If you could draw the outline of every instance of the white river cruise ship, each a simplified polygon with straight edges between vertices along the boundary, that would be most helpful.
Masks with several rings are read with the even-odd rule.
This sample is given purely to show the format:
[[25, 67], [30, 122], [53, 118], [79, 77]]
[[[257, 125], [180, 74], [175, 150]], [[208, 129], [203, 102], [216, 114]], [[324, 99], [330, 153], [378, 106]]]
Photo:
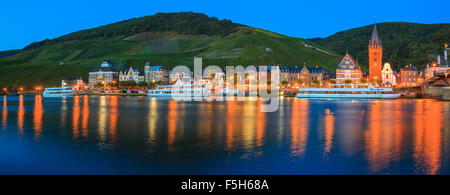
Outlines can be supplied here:
[[299, 93], [295, 96], [298, 98], [318, 98], [331, 99], [335, 98], [352, 99], [395, 99], [400, 97], [400, 94], [394, 93], [392, 88], [376, 88], [373, 86], [366, 84], [361, 84], [357, 85], [351, 84], [336, 84], [331, 86], [333, 88], [299, 88]]

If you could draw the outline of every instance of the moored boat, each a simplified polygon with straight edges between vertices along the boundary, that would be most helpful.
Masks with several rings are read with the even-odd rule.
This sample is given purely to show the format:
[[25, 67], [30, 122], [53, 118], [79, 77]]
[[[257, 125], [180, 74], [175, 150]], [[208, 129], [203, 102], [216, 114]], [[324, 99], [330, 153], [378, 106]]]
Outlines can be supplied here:
[[75, 91], [71, 88], [73, 87], [57, 87], [53, 88], [45, 88], [45, 90], [43, 92], [43, 97], [72, 97], [76, 95]]
[[71, 86], [67, 86], [66, 82], [63, 79], [61, 86], [62, 87], [46, 88], [45, 88], [42, 95], [44, 96], [42, 97], [72, 97], [76, 95], [76, 91]]
[[355, 85], [349, 84], [336, 84], [331, 86], [333, 88], [300, 88], [298, 94], [295, 96], [298, 98], [318, 98], [331, 99], [335, 98], [352, 99], [396, 99], [400, 97], [400, 94], [394, 93], [392, 88], [376, 88], [370, 85], [366, 84]]

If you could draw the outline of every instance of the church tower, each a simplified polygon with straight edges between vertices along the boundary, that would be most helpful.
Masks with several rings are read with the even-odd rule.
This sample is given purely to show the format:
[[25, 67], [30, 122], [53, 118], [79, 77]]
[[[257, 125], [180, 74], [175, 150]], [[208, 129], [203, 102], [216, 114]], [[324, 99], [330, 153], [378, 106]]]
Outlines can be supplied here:
[[382, 69], [382, 52], [383, 48], [377, 32], [376, 24], [375, 23], [373, 30], [372, 36], [370, 41], [369, 42], [368, 50], [369, 54], [369, 82], [374, 82], [381, 81], [382, 77], [381, 71]]

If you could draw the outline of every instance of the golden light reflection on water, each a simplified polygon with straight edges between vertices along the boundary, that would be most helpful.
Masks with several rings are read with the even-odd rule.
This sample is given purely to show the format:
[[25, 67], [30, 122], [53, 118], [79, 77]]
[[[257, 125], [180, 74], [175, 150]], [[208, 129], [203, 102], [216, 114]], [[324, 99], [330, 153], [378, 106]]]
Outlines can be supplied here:
[[[214, 127], [214, 120], [211, 120], [211, 118], [214, 118], [214, 109], [212, 103], [201, 103], [197, 105], [198, 107], [197, 120], [201, 121], [198, 125], [199, 134], [204, 139], [206, 143], [204, 144], [210, 144], [210, 140], [212, 132], [216, 130], [217, 130], [215, 125]], [[184, 115], [179, 115], [180, 118], [184, 117], [182, 116]]]
[[325, 142], [324, 147], [324, 155], [326, 155], [330, 152], [333, 145], [334, 124], [335, 120], [334, 113], [329, 110], [331, 109], [326, 109], [325, 112], [324, 123], [325, 127], [324, 138]]
[[226, 127], [227, 125], [226, 134], [226, 147], [228, 151], [232, 151], [231, 150], [233, 146], [235, 134], [235, 130], [236, 126], [234, 125], [238, 125], [237, 122], [235, 114], [237, 106], [236, 105], [236, 101], [230, 101], [228, 102], [227, 103], [227, 120]]
[[154, 146], [156, 139], [156, 124], [158, 119], [158, 115], [157, 111], [158, 107], [158, 102], [156, 98], [152, 98], [150, 101], [149, 108], [149, 112], [147, 120], [148, 120], [148, 138], [147, 143], [153, 146]]
[[249, 152], [253, 149], [254, 145], [253, 146], [253, 142], [255, 139], [255, 133], [257, 120], [256, 119], [257, 112], [259, 112], [258, 107], [258, 106], [255, 102], [247, 101], [245, 102], [244, 103], [244, 109], [242, 115], [242, 141], [244, 144], [244, 148]]
[[74, 139], [78, 138], [79, 136], [79, 123], [80, 113], [79, 96], [75, 96], [73, 102], [74, 100], [73, 107], [72, 119], [73, 135]]
[[416, 161], [416, 166], [419, 173], [430, 174], [437, 174], [439, 170], [441, 163], [441, 154], [442, 124], [442, 120], [448, 120], [448, 118], [442, 118], [442, 103], [434, 101], [427, 100], [423, 100], [416, 103], [415, 114], [414, 123], [415, 121], [414, 148], [414, 157]]
[[19, 98], [19, 102], [18, 113], [17, 111], [18, 118], [17, 122], [18, 130], [19, 134], [23, 134], [24, 120], [25, 113], [24, 104], [24, 99], [23, 95], [20, 95]]
[[85, 138], [89, 137], [88, 136], [88, 132], [89, 114], [89, 98], [88, 96], [84, 96], [83, 99], [82, 120], [81, 123], [82, 132], [82, 136]]
[[106, 139], [106, 134], [107, 118], [108, 114], [107, 105], [107, 97], [105, 96], [101, 96], [99, 100], [98, 122], [98, 135], [100, 143], [100, 145], [103, 145], [105, 143]]
[[43, 105], [42, 102], [42, 97], [41, 95], [37, 95], [34, 100], [35, 102], [34, 104], [33, 119], [34, 126], [33, 127], [36, 141], [37, 140], [39, 140], [41, 136], [42, 132], [42, 122], [44, 111]]
[[169, 150], [173, 150], [174, 149], [173, 145], [176, 137], [177, 124], [178, 120], [178, 102], [174, 100], [170, 100], [168, 104], [168, 110], [167, 119], [168, 125], [167, 123], [168, 129], [167, 127], [168, 133], [168, 144]]
[[[448, 102], [429, 100], [370, 101], [370, 102], [357, 101], [339, 102], [335, 104], [329, 101], [325, 102], [334, 106], [317, 107], [314, 101], [298, 99], [287, 99], [278, 113], [260, 113], [261, 102], [242, 102], [232, 101], [224, 103], [207, 103], [189, 104], [172, 101], [167, 101], [167, 114], [165, 110], [166, 103], [156, 99], [149, 99], [148, 110], [144, 110], [144, 116], [149, 112], [143, 125], [148, 124], [148, 129], [143, 128], [143, 136], [148, 130], [148, 137], [141, 140], [157, 151], [156, 142], [163, 143], [162, 148], [175, 152], [175, 144], [185, 142], [183, 139], [194, 139], [204, 147], [220, 144], [228, 154], [243, 152], [242, 157], [255, 158], [261, 157], [267, 142], [277, 146], [288, 145], [290, 156], [304, 160], [307, 148], [324, 153], [323, 157], [331, 162], [336, 161], [336, 155], [339, 160], [361, 156], [366, 164], [363, 168], [373, 173], [382, 173], [401, 168], [403, 160], [410, 161], [414, 166], [414, 172], [420, 174], [438, 174], [445, 165], [445, 156], [449, 149], [450, 128], [449, 124], [450, 106]], [[79, 96], [73, 98], [73, 108], [68, 108], [67, 113], [72, 112], [72, 128], [73, 138], [88, 137], [90, 110], [98, 106], [98, 118], [94, 116], [91, 120], [93, 131], [98, 130], [97, 141], [103, 145], [108, 137], [112, 144], [120, 141], [130, 131], [121, 131], [122, 126], [128, 127], [126, 123], [118, 123], [119, 119], [127, 118], [126, 111], [120, 110], [124, 105], [119, 105], [119, 96], [99, 97], [98, 105], [94, 100], [94, 107], [89, 107], [89, 96]], [[47, 122], [43, 125], [43, 118], [50, 118], [52, 109], [46, 109], [44, 114], [43, 97], [35, 96], [33, 110], [25, 115], [25, 105], [28, 105], [23, 96], [19, 96], [17, 109], [17, 128], [20, 134], [31, 132], [27, 128], [32, 121], [35, 140], [40, 140], [43, 136], [42, 131], [48, 127]], [[2, 121], [3, 130], [8, 126], [8, 115], [14, 116], [15, 106], [9, 105], [5, 96], [3, 100]], [[55, 112], [56, 116], [61, 115], [60, 123], [64, 123], [65, 109], [67, 100], [63, 99], [61, 113]], [[184, 124], [190, 122], [192, 116], [196, 117], [193, 127], [199, 129], [188, 129]], [[156, 136], [157, 132], [167, 133], [167, 139], [163, 136], [159, 141]], [[193, 108], [195, 115], [191, 115], [189, 108]], [[10, 120], [12, 127], [16, 121]], [[313, 131], [318, 126], [319, 133]]]
[[392, 122], [395, 117], [392, 112], [393, 105], [388, 102], [374, 101], [370, 106], [368, 113], [368, 119], [370, 122], [368, 129], [364, 135], [366, 150], [366, 157], [368, 161], [370, 171], [376, 172], [388, 167], [390, 163], [395, 155], [394, 145], [395, 141], [394, 128], [393, 130], [394, 125]]
[[109, 112], [110, 118], [109, 123], [109, 133], [111, 141], [112, 145], [113, 144], [117, 141], [117, 124], [119, 115], [118, 102], [118, 96], [112, 96], [110, 97], [109, 106]]
[[260, 111], [263, 103], [264, 102], [260, 99], [258, 99], [258, 104], [256, 119], [257, 117], [256, 126], [256, 145], [257, 147], [261, 147], [263, 145], [263, 141], [265, 132], [266, 124], [266, 113]]
[[292, 102], [291, 128], [291, 151], [292, 155], [298, 157], [302, 157], [306, 151], [307, 140], [308, 136], [309, 122], [310, 118], [309, 117], [309, 100], [305, 99], [293, 99]]
[[404, 137], [403, 128], [404, 130], [403, 123], [405, 122], [403, 119], [403, 102], [400, 101], [398, 102], [393, 103], [393, 108], [394, 108], [392, 120], [395, 137], [394, 140], [394, 156], [392, 157], [394, 161], [398, 161], [401, 159], [401, 155], [403, 142], [403, 135]]
[[6, 94], [3, 98], [3, 103], [2, 118], [2, 129], [5, 130], [6, 130], [7, 126], [8, 109], [7, 104], [7, 97]]

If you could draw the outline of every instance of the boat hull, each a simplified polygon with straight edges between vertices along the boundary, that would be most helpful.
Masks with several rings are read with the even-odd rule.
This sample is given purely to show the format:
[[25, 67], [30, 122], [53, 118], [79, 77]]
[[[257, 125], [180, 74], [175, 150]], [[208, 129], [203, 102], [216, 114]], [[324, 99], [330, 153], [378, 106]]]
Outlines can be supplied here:
[[297, 93], [296, 98], [306, 99], [311, 98], [333, 99], [337, 98], [342, 99], [396, 99], [400, 97], [400, 94], [298, 94]]
[[43, 94], [43, 97], [46, 98], [53, 98], [68, 97], [73, 97], [77, 94], [63, 94], [65, 95], [59, 94]]

